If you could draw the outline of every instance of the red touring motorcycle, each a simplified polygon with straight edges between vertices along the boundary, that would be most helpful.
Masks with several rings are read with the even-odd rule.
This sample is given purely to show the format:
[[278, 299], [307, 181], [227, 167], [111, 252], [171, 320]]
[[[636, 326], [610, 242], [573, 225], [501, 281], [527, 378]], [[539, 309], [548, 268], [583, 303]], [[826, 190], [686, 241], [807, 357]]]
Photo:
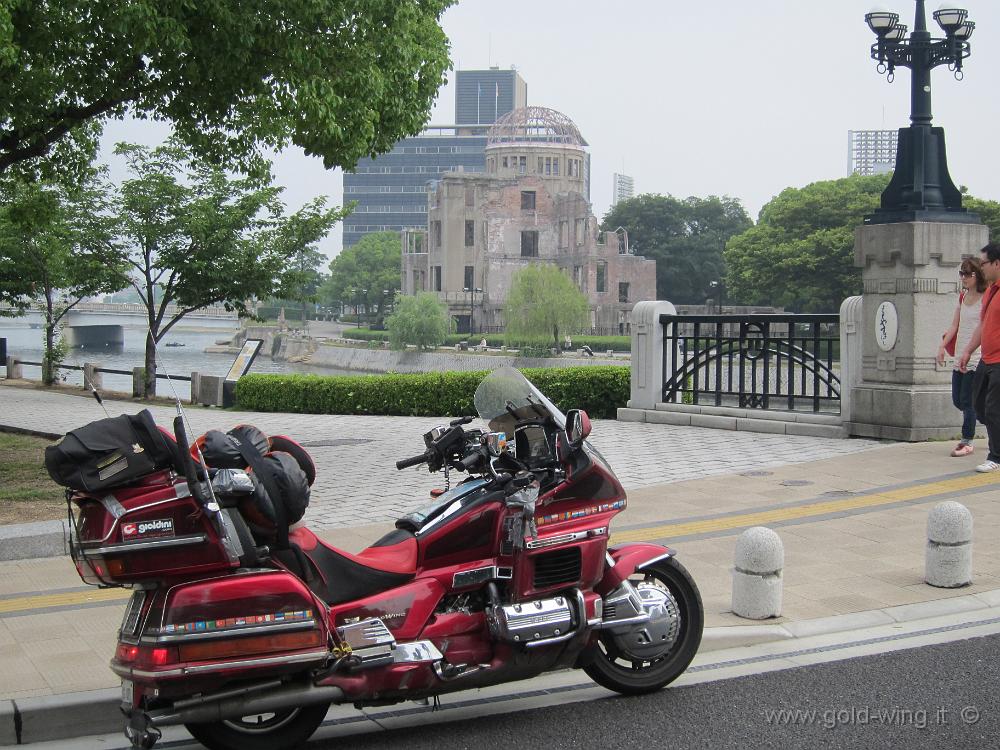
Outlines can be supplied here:
[[563, 414], [516, 370], [505, 366], [486, 377], [475, 392], [475, 408], [490, 430], [468, 428], [470, 416], [424, 434], [425, 452], [396, 463], [398, 469], [426, 463], [431, 471], [466, 472], [468, 478], [396, 522], [396, 529], [357, 555], [328, 546], [305, 527], [288, 528], [303, 511], [315, 470], [304, 450], [286, 437], [265, 438], [252, 427], [209, 433], [189, 451], [181, 415], [174, 422], [176, 438], [153, 426], [149, 413], [103, 420], [71, 432], [45, 459], [54, 478], [69, 486], [73, 558], [84, 582], [133, 588], [110, 667], [121, 677], [125, 732], [134, 747], [151, 748], [165, 725], [183, 724], [203, 745], [219, 750], [292, 748], [306, 741], [322, 722], [330, 704], [383, 705], [533, 677], [558, 668], [582, 668], [594, 681], [618, 693], [637, 694], [658, 690], [684, 672], [700, 646], [704, 614], [696, 584], [668, 547], [645, 543], [608, 546], [610, 520], [626, 507], [626, 493], [603, 457], [587, 441], [592, 423], [580, 409]]

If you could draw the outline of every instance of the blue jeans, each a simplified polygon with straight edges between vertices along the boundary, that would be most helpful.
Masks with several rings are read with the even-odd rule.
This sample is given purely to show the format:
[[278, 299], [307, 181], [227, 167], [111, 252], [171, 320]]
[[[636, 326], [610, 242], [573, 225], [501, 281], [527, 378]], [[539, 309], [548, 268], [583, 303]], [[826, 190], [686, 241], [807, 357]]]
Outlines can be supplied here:
[[955, 407], [963, 412], [963, 421], [961, 434], [963, 441], [970, 441], [975, 437], [976, 423], [976, 415], [974, 407], [972, 394], [975, 371], [971, 370], [963, 373], [953, 369], [952, 386], [952, 400]]

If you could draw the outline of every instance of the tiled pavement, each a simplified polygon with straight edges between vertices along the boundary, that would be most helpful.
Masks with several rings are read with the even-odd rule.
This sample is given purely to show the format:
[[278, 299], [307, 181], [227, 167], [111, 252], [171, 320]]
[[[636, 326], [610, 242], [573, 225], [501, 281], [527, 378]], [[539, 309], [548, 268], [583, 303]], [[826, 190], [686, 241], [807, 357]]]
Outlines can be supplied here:
[[[976, 475], [971, 470], [982, 456], [952, 459], [945, 443], [901, 444], [757, 434], [598, 420], [592, 438], [617, 471], [629, 492], [629, 507], [616, 521], [613, 531], [623, 537], [657, 539], [673, 545], [701, 588], [709, 628], [752, 624], [730, 613], [731, 567], [736, 536], [745, 525], [757, 525], [756, 514], [769, 514], [767, 524], [778, 532], [785, 546], [783, 616], [768, 624], [811, 621], [828, 616], [979, 594], [989, 598], [1000, 586], [1000, 552], [995, 541], [1000, 526], [999, 477]], [[307, 519], [335, 543], [353, 550], [384, 532], [394, 518], [421, 502], [439, 477], [414, 469], [396, 473], [394, 460], [419, 452], [421, 432], [439, 421], [434, 419], [246, 414], [191, 409], [188, 413], [196, 431], [248, 421], [271, 433], [288, 433], [311, 445], [321, 472]], [[116, 682], [107, 666], [121, 612], [121, 601], [92, 601], [89, 605], [3, 612], [5, 606], [20, 597], [79, 591], [80, 583], [66, 558], [0, 563], [0, 699], [109, 688]], [[963, 589], [935, 589], [922, 582], [927, 511], [941, 499], [957, 499], [972, 510], [975, 520], [973, 585]], [[102, 416], [89, 399], [0, 386], [0, 423], [58, 433]], [[171, 409], [153, 408], [160, 422], [172, 418]], [[134, 408], [133, 404], [115, 404], [111, 412]]]
[[[318, 527], [340, 527], [395, 520], [423, 502], [429, 490], [442, 484], [443, 474], [430, 474], [424, 466], [397, 472], [394, 461], [423, 452], [422, 433], [444, 421], [438, 418], [250, 413], [188, 407], [186, 413], [194, 431], [199, 434], [209, 429], [226, 429], [246, 421], [271, 434], [285, 434], [306, 444], [319, 469], [306, 521]], [[881, 444], [866, 440], [839, 440], [802, 436], [787, 436], [600, 420], [595, 420], [591, 440], [610, 462], [627, 490], [658, 484], [798, 463], [869, 450]], [[105, 415], [91, 397], [0, 385], [0, 425], [60, 434]], [[175, 409], [156, 405], [150, 408], [159, 424], [172, 425]], [[104, 401], [111, 415], [137, 412], [135, 403]]]

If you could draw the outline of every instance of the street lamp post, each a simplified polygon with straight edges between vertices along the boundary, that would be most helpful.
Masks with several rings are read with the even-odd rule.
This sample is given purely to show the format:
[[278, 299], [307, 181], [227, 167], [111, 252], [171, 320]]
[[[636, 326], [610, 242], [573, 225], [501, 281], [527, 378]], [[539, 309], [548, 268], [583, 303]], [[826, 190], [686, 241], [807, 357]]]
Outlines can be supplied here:
[[474, 288], [464, 287], [463, 292], [467, 294], [467, 298], [470, 312], [470, 317], [469, 334], [471, 335], [475, 333], [474, 320], [474, 316], [475, 294], [482, 294], [483, 290], [480, 288]]
[[962, 208], [960, 192], [948, 175], [943, 127], [932, 127], [930, 71], [946, 63], [959, 81], [963, 76], [962, 65], [972, 50], [968, 41], [975, 27], [963, 9], [943, 7], [932, 15], [945, 34], [945, 39], [933, 38], [927, 29], [924, 0], [916, 0], [914, 28], [907, 37], [908, 26], [899, 23], [899, 14], [880, 10], [869, 12], [864, 19], [878, 38], [871, 48], [871, 55], [878, 63], [877, 70], [892, 83], [896, 67], [908, 67], [911, 72], [911, 127], [900, 129], [893, 177], [881, 197], [881, 205], [872, 215], [865, 217], [865, 224], [877, 224], [916, 221], [979, 223], [978, 217]]
[[712, 291], [712, 295], [715, 299], [717, 308], [717, 313], [721, 315], [723, 302], [722, 302], [725, 286], [723, 281], [717, 280], [712, 280], [709, 284], [709, 286]]

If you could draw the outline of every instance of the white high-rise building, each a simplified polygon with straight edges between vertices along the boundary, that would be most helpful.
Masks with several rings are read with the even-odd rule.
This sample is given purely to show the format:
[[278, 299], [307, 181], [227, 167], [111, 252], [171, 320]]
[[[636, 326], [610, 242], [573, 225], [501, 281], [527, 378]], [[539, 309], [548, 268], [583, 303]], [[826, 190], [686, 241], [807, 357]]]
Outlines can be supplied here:
[[894, 169], [897, 148], [898, 130], [849, 130], [848, 135], [848, 174], [854, 174], [871, 175], [888, 173]]
[[632, 177], [625, 174], [613, 173], [613, 183], [612, 206], [616, 205], [619, 201], [628, 199], [634, 197], [634, 181]]

